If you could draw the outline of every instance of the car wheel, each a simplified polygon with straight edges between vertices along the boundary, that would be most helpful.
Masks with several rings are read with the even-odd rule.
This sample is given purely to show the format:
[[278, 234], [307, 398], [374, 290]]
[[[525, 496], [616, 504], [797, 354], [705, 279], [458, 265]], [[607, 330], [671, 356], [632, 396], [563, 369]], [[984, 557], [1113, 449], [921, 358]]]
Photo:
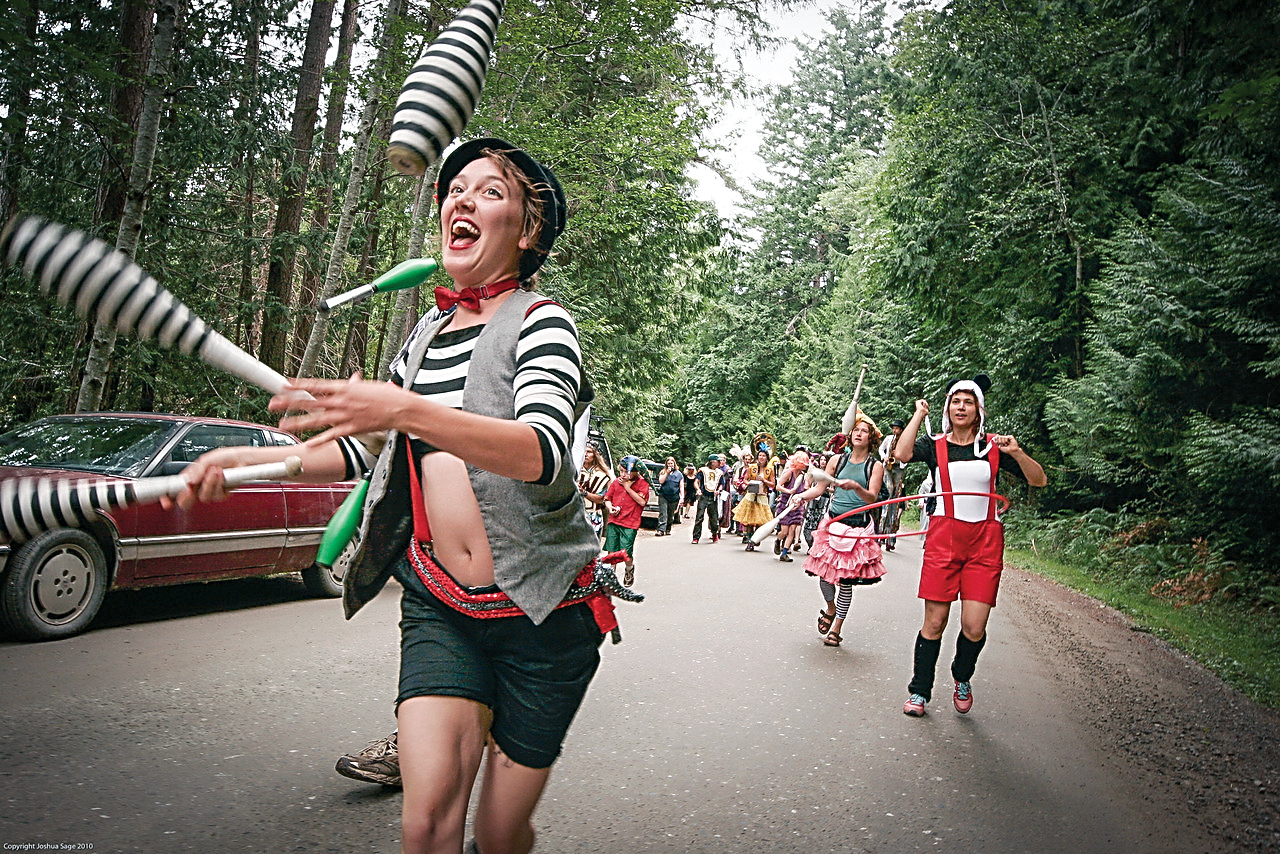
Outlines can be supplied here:
[[22, 640], [47, 640], [68, 637], [84, 631], [97, 615], [108, 587], [107, 564], [102, 548], [92, 536], [80, 529], [64, 528], [44, 532], [14, 550], [9, 561], [9, 568], [0, 597], [0, 620], [13, 635]]
[[315, 597], [332, 598], [343, 596], [343, 584], [344, 570], [336, 567], [325, 567], [314, 563], [310, 568], [303, 570], [301, 574], [305, 588]]

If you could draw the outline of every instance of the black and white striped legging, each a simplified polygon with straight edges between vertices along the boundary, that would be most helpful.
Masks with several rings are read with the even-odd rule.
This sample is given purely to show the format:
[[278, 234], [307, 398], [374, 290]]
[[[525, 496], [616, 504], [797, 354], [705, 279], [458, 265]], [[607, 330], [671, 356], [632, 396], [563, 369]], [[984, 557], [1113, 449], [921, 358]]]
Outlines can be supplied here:
[[835, 619], [845, 619], [851, 606], [853, 595], [853, 583], [852, 579], [841, 580], [838, 585], [819, 578], [820, 588], [825, 601], [829, 602], [834, 599], [836, 603], [836, 612]]

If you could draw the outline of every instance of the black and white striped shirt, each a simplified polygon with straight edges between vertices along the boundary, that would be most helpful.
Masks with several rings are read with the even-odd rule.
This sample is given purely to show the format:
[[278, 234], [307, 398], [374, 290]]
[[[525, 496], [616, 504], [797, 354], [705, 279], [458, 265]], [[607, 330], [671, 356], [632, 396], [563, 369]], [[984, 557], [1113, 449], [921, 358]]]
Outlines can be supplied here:
[[[541, 450], [542, 472], [536, 483], [547, 484], [553, 481], [561, 466], [566, 463], [572, 434], [575, 406], [582, 383], [582, 358], [576, 328], [566, 309], [554, 302], [546, 300], [533, 305], [524, 318], [517, 343], [514, 387], [516, 419], [535, 428]], [[454, 331], [447, 328], [433, 338], [413, 379], [412, 390], [437, 403], [456, 409], [461, 408], [470, 358], [483, 325]], [[415, 341], [427, 326], [442, 317], [439, 309], [434, 308], [420, 320], [391, 366], [392, 381], [403, 386], [406, 373], [405, 361]]]

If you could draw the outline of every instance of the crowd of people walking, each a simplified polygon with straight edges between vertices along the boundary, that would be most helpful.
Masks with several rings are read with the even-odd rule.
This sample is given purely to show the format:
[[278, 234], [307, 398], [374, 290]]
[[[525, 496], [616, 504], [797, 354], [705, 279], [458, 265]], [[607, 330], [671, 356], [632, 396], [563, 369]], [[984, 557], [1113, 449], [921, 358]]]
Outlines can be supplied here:
[[[877, 584], [886, 573], [884, 554], [896, 550], [903, 509], [910, 501], [920, 509], [919, 534], [927, 534], [918, 596], [924, 601], [924, 621], [915, 643], [905, 715], [921, 716], [931, 698], [937, 661], [952, 602], [961, 600], [961, 629], [952, 666], [954, 708], [964, 715], [973, 707], [972, 677], [981, 651], [1002, 568], [1003, 536], [994, 484], [1000, 471], [1036, 486], [1045, 485], [1044, 471], [1011, 437], [985, 433], [987, 377], [980, 374], [972, 380], [957, 380], [948, 385], [940, 434], [920, 436], [930, 407], [920, 399], [910, 420], [892, 419], [886, 434], [855, 405], [846, 416], [845, 431], [836, 434], [816, 453], [801, 443], [789, 454], [767, 433], [758, 434], [747, 447], [732, 446], [733, 465], [725, 454], [711, 453], [700, 467], [683, 466], [671, 455], [654, 481], [659, 494], [656, 536], [665, 537], [692, 515], [691, 544], [730, 538], [752, 553], [771, 538], [777, 561], [790, 564], [804, 550], [803, 572], [816, 579], [823, 603], [816, 624], [824, 646], [840, 647], [856, 588]], [[913, 494], [905, 495], [909, 462], [924, 461], [929, 470]], [[581, 487], [590, 514], [599, 485], [585, 467]], [[629, 565], [625, 582], [629, 586], [634, 575]]]

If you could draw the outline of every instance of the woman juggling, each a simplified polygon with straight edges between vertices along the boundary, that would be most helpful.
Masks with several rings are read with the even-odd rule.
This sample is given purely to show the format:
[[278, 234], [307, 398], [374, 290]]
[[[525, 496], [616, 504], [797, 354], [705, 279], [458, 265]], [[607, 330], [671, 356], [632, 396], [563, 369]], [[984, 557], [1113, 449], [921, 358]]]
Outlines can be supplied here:
[[[848, 436], [848, 451], [831, 457], [825, 468], [826, 473], [836, 479], [826, 516], [813, 534], [813, 541], [804, 565], [805, 572], [817, 577], [826, 606], [818, 616], [818, 631], [825, 636], [824, 645], [835, 647], [842, 643], [841, 632], [852, 602], [854, 585], [876, 584], [885, 573], [881, 551], [870, 515], [858, 509], [877, 500], [884, 474], [883, 464], [874, 457], [873, 450], [879, 443], [880, 435], [874, 423], [859, 410], [853, 427]], [[800, 500], [816, 499], [827, 490], [827, 482], [821, 481], [799, 495]]]
[[[1003, 526], [996, 511], [995, 486], [998, 473], [1004, 471], [1022, 478], [1032, 486], [1044, 486], [1047, 481], [1043, 468], [1020, 447], [1012, 435], [985, 434], [985, 395], [991, 380], [983, 373], [970, 380], [956, 380], [947, 387], [941, 434], [935, 438], [916, 436], [929, 410], [928, 402], [920, 399], [894, 450], [899, 462], [924, 461], [931, 469], [933, 488], [942, 493], [929, 520], [918, 595], [924, 602], [924, 622], [915, 642], [913, 672], [903, 712], [910, 716], [922, 716], [930, 699], [943, 635], [953, 600], [961, 600], [961, 626], [951, 670], [954, 681], [953, 705], [958, 713], [967, 714], [973, 706], [971, 679], [986, 638], [986, 627], [996, 596], [1003, 565]], [[978, 495], [949, 494], [958, 492], [982, 493]]]
[[741, 525], [744, 531], [743, 541], [747, 551], [756, 551], [756, 546], [751, 540], [751, 535], [758, 527], [774, 518], [769, 505], [769, 492], [773, 490], [775, 479], [768, 452], [762, 449], [757, 454], [755, 462], [747, 464], [743, 471], [742, 482], [739, 489], [742, 494], [742, 499], [734, 510], [732, 518]]
[[[562, 306], [533, 294], [533, 278], [564, 226], [566, 199], [553, 173], [526, 153], [499, 139], [481, 139], [458, 146], [441, 165], [437, 185], [444, 266], [459, 291], [437, 287], [437, 308], [422, 318], [392, 366], [395, 382], [299, 380], [292, 385], [313, 399], [287, 394], [272, 399], [274, 410], [302, 410], [281, 422], [287, 430], [324, 430], [309, 440], [302, 454], [305, 480], [321, 482], [348, 478], [373, 461], [366, 448], [380, 442], [360, 533], [347, 552], [344, 600], [348, 617], [374, 597], [393, 574], [403, 587], [399, 692], [397, 702], [399, 769], [403, 782], [402, 849], [407, 852], [461, 851], [469, 801], [483, 758], [488, 760], [474, 820], [478, 851], [527, 852], [535, 841], [531, 819], [571, 721], [598, 666], [602, 634], [617, 625], [607, 596], [593, 575], [599, 542], [587, 521], [569, 454], [572, 428], [593, 395], [582, 373], [576, 326]], [[193, 464], [183, 504], [223, 497], [222, 469], [296, 452], [297, 448], [212, 451]]]

